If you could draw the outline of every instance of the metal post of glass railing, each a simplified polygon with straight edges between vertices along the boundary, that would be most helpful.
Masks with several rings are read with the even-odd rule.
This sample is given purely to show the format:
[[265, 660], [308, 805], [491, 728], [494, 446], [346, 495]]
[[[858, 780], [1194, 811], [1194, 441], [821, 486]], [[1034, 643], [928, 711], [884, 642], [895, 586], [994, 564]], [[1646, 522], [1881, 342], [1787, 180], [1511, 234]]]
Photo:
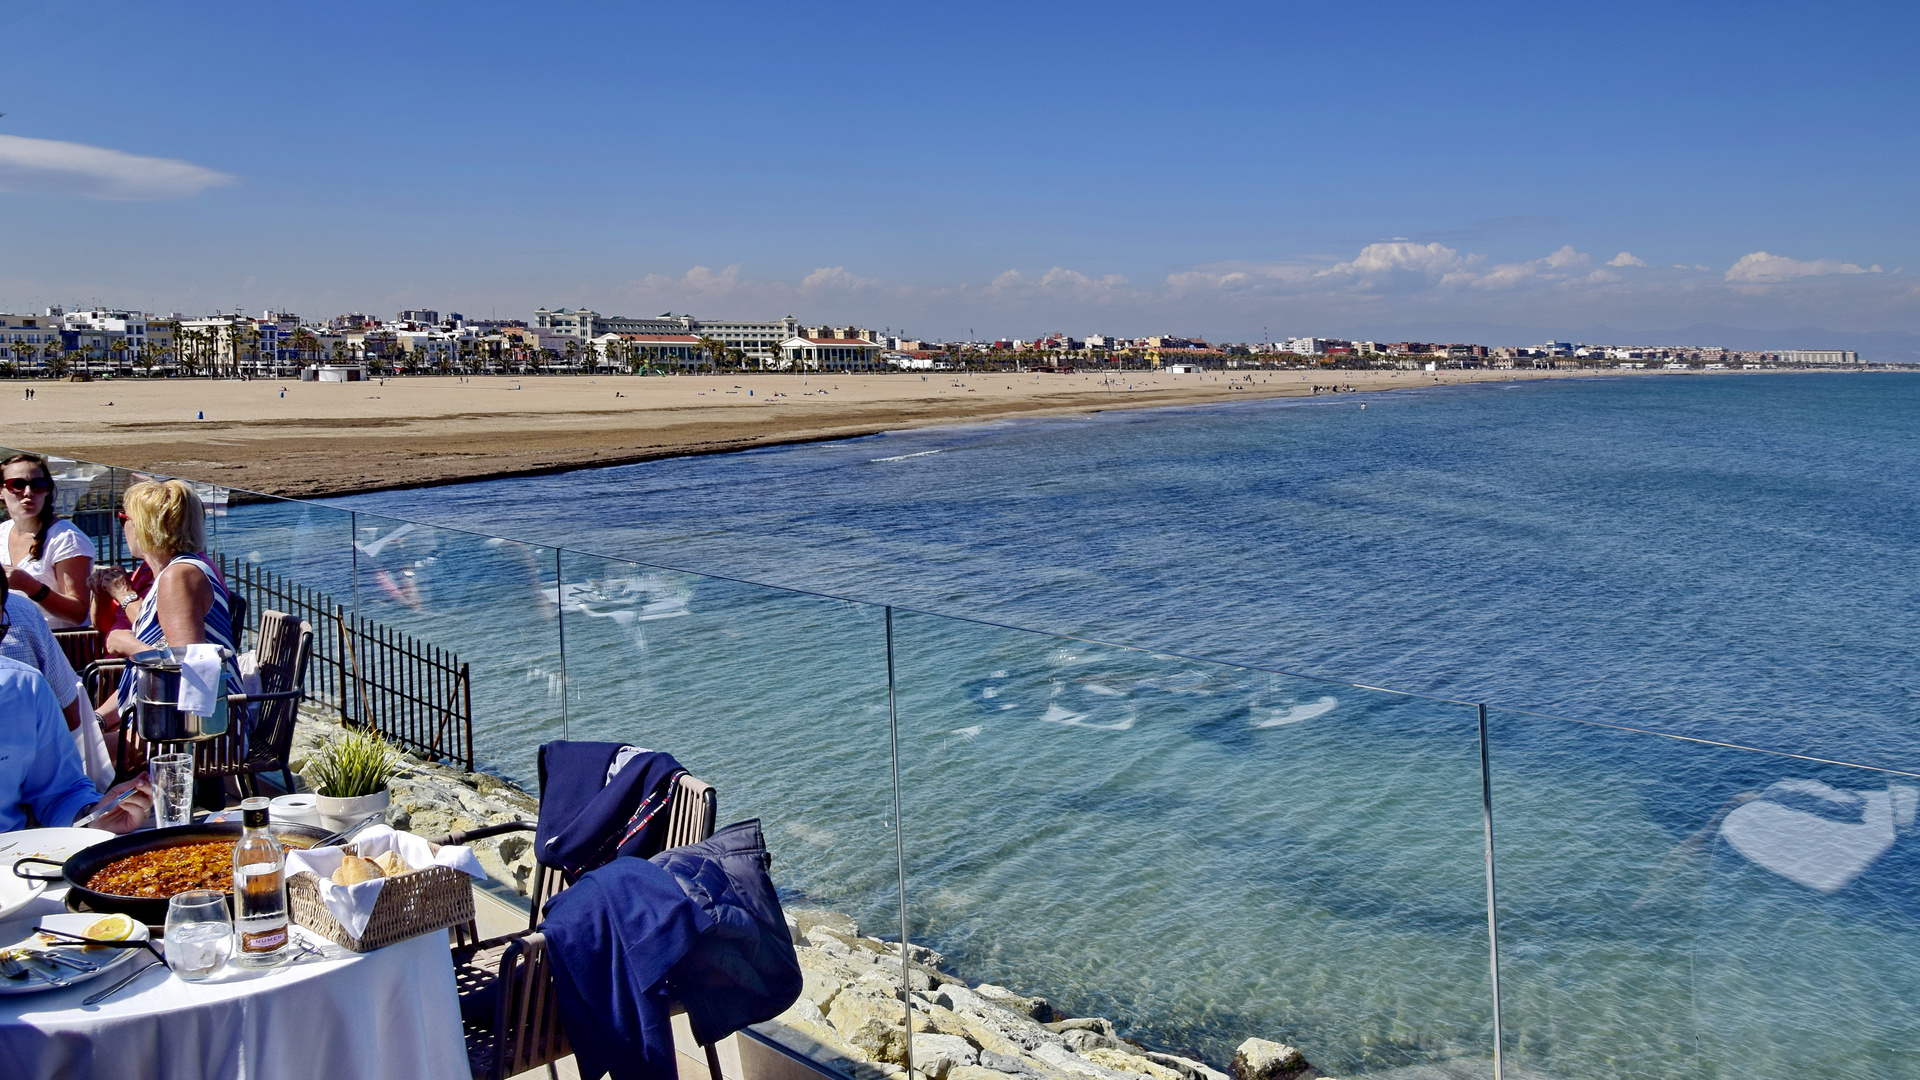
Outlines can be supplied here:
[[904, 857], [904, 849], [894, 651], [893, 613], [891, 605], [885, 607], [885, 627], [893, 801], [893, 816], [900, 904], [900, 927], [902, 974], [902, 996], [905, 1003], [905, 1043], [904, 1062], [908, 1077], [913, 1075], [912, 1039], [913, 1019], [913, 1004], [908, 926], [907, 891]]
[[565, 601], [564, 580], [561, 563], [561, 549], [556, 546], [554, 550], [556, 581], [554, 616], [557, 629], [557, 637], [562, 723], [562, 740], [568, 739], [568, 698], [567, 665], [564, 629], [565, 625], [564, 614]]
[[1494, 1080], [1503, 1080], [1503, 1030], [1501, 1004], [1499, 939], [1498, 934], [1496, 874], [1487, 711], [1486, 705], [1478, 705], [1478, 732], [1480, 756], [1484, 837], [1486, 893], [1493, 1016], [1493, 1048]]

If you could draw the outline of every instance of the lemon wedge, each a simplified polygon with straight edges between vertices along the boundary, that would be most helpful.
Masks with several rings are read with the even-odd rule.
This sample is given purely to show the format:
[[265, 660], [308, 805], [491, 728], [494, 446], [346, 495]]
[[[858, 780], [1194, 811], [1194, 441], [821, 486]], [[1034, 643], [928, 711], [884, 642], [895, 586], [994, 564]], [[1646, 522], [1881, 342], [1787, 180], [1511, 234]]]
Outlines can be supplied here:
[[106, 915], [92, 923], [80, 935], [93, 941], [112, 942], [128, 940], [134, 934], [136, 923], [128, 915], [121, 913]]

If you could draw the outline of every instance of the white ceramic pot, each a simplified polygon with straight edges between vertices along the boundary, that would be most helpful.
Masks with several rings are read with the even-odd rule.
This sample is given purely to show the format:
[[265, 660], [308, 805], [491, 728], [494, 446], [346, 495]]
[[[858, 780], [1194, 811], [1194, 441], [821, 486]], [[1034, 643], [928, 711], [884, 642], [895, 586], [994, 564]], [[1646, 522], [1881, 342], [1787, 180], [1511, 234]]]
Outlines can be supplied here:
[[358, 824], [370, 815], [379, 813], [383, 821], [391, 799], [391, 789], [384, 788], [379, 791], [368, 795], [342, 798], [319, 795], [315, 796], [320, 819], [320, 826], [330, 832], [337, 832]]

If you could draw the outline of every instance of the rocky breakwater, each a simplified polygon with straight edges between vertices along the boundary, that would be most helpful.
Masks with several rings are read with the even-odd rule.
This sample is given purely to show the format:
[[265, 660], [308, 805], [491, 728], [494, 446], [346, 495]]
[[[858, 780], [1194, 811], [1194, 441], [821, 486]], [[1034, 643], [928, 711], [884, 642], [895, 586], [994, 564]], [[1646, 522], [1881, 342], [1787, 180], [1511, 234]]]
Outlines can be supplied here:
[[[820, 910], [796, 909], [787, 916], [805, 979], [801, 998], [781, 1016], [755, 1030], [856, 1080], [1308, 1080], [1322, 1076], [1294, 1047], [1253, 1037], [1235, 1052], [1230, 1075], [1204, 1062], [1154, 1050], [1123, 1036], [1109, 1019], [1063, 1016], [1047, 1001], [992, 984], [972, 983], [943, 969], [944, 957], [928, 948], [901, 944], [863, 935], [848, 915]], [[907, 1001], [912, 1001], [911, 1075], [908, 1071]]]
[[[394, 827], [428, 837], [516, 820], [537, 821], [538, 799], [508, 781], [487, 774], [467, 772], [402, 753], [403, 769], [390, 781], [391, 801], [387, 821]], [[472, 844], [483, 867], [496, 883], [525, 896], [535, 867], [531, 832], [518, 832]], [[344, 735], [346, 728], [316, 707], [301, 713], [288, 761], [296, 775], [301, 773], [308, 759], [322, 747]]]

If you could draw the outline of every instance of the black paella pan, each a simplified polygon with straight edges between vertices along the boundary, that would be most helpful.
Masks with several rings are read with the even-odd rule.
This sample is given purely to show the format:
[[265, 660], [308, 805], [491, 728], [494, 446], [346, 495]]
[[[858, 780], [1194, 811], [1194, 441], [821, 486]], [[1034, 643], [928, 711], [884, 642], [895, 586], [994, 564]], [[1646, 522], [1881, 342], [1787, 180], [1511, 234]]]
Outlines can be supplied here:
[[[125, 857], [190, 844], [239, 840], [243, 829], [238, 822], [196, 824], [131, 833], [98, 843], [72, 855], [63, 863], [39, 857], [22, 857], [15, 865], [15, 876], [52, 882], [64, 881], [68, 886], [67, 904], [71, 909], [124, 914], [154, 927], [165, 923], [168, 902], [165, 898], [131, 897], [91, 890], [86, 884], [103, 868]], [[329, 835], [324, 829], [300, 824], [276, 822], [269, 829], [284, 846], [305, 848]], [[31, 862], [60, 868], [60, 874], [29, 874], [22, 869]], [[224, 884], [230, 894], [231, 883]]]

